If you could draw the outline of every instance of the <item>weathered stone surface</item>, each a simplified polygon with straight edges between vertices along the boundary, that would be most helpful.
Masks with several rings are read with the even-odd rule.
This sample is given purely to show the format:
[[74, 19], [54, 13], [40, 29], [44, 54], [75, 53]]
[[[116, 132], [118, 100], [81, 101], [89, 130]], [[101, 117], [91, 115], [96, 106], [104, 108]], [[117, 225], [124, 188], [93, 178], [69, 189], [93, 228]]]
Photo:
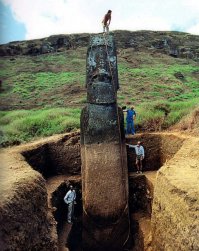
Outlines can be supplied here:
[[173, 250], [178, 251], [199, 250], [199, 188], [198, 184], [199, 178], [199, 142], [198, 138], [190, 138], [185, 140], [181, 148], [170, 161], [166, 162], [164, 166], [161, 168], [157, 177], [154, 195], [154, 199], [152, 211], [152, 224], [153, 246], [153, 251], [161, 251], [159, 250], [169, 251]]
[[178, 79], [184, 79], [185, 77], [181, 72], [177, 72], [173, 74], [175, 75], [174, 76]]
[[[131, 48], [134, 50], [148, 50], [151, 52], [152, 49], [165, 54], [175, 57], [188, 58], [197, 61], [199, 60], [199, 54], [198, 50], [199, 38], [197, 35], [192, 35], [187, 33], [177, 32], [169, 32], [147, 31], [135, 31], [137, 32], [115, 30], [113, 33], [116, 39], [118, 48]], [[25, 41], [17, 41], [9, 43], [4, 45], [0, 45], [0, 56], [25, 55], [35, 55], [50, 52], [63, 50], [67, 49], [73, 49], [77, 47], [84, 47], [88, 45], [90, 34], [86, 33], [81, 34], [61, 35], [54, 35], [47, 38]], [[48, 42], [49, 48], [43, 48], [43, 44], [47, 44]]]
[[126, 155], [125, 138], [122, 132], [124, 131], [123, 124], [119, 122], [123, 120], [122, 111], [118, 109], [116, 102], [116, 92], [119, 86], [118, 82], [116, 50], [112, 36], [95, 35], [91, 38], [87, 55], [87, 90], [88, 94], [87, 99], [89, 104], [82, 110], [81, 119], [81, 146], [82, 168], [83, 215], [83, 249], [87, 251], [107, 250], [122, 250], [129, 237], [128, 193], [128, 185]]
[[[88, 96], [88, 103], [99, 103], [105, 98], [102, 96], [107, 96], [114, 95], [104, 102], [102, 102], [108, 104], [116, 102], [116, 97], [117, 91], [119, 87], [118, 77], [117, 64], [116, 50], [115, 43], [112, 36], [107, 37], [98, 35], [91, 37], [90, 42], [87, 53], [87, 75], [86, 84]], [[93, 101], [93, 96], [98, 98]]]

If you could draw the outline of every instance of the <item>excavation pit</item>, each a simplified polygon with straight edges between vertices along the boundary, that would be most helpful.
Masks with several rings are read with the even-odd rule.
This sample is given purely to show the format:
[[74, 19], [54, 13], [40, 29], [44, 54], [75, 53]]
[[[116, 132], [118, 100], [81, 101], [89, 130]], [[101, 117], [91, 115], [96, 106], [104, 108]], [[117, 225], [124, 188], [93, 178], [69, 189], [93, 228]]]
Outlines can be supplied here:
[[[65, 135], [53, 137], [49, 139], [26, 145], [4, 150], [1, 154], [4, 159], [2, 178], [4, 180], [1, 201], [1, 211], [3, 216], [1, 220], [2, 242], [2, 246], [9, 249], [16, 250], [25, 245], [28, 249], [45, 250], [46, 246], [50, 250], [56, 250], [57, 246], [60, 250], [64, 250], [65, 246], [71, 251], [78, 251], [81, 244], [81, 223], [82, 209], [81, 186], [81, 164], [80, 155], [79, 132]], [[147, 250], [146, 245], [150, 246], [151, 240], [149, 228], [152, 209], [153, 193], [155, 177], [155, 172], [163, 165], [171, 160], [183, 145], [188, 138], [169, 133], [153, 133], [149, 134], [141, 134], [126, 139], [127, 143], [134, 144], [140, 139], [143, 143], [146, 153], [145, 161], [143, 167], [144, 175], [135, 175], [135, 154], [132, 150], [127, 148], [129, 175], [129, 205], [132, 224], [131, 232], [133, 233], [131, 243], [134, 247], [129, 248], [129, 250]], [[77, 189], [77, 204], [75, 212], [75, 222], [71, 227], [66, 226], [66, 222], [67, 208], [63, 201], [63, 197], [68, 190], [69, 184], [73, 184]], [[20, 208], [21, 212], [14, 210], [12, 208]], [[12, 172], [15, 172], [15, 177], [11, 177]], [[12, 194], [11, 198], [5, 195]], [[146, 223], [149, 226], [147, 230]], [[7, 179], [7, 175], [11, 176]]]
[[[55, 191], [51, 194], [50, 203], [49, 203], [54, 210], [53, 211], [53, 215], [57, 223], [57, 227], [58, 239], [59, 250], [63, 250], [66, 245], [69, 247], [71, 251], [78, 250], [78, 247], [81, 246], [81, 234], [82, 212], [82, 199], [81, 178], [78, 176], [69, 177], [57, 187]], [[70, 226], [67, 222], [67, 205], [65, 204], [63, 199], [65, 195], [69, 189], [69, 187], [72, 183], [76, 191], [76, 204], [73, 206], [75, 207], [74, 214], [74, 221], [73, 225]]]
[[71, 175], [80, 174], [81, 170], [80, 147], [80, 137], [79, 133], [73, 133], [69, 135], [68, 134], [61, 138], [58, 137], [58, 139], [54, 141], [46, 142], [47, 143], [37, 145], [27, 150], [25, 150], [21, 153], [32, 168], [42, 174], [45, 179], [58, 175]]

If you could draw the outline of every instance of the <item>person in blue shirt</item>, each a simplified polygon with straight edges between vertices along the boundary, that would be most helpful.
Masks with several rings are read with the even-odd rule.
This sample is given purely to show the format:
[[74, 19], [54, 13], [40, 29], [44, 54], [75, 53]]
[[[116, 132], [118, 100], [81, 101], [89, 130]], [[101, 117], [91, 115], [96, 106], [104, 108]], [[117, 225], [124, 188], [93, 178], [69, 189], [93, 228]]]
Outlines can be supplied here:
[[76, 194], [75, 190], [72, 185], [70, 185], [70, 189], [69, 190], [66, 194], [64, 198], [64, 202], [68, 205], [68, 207], [67, 222], [71, 224], [72, 222], [72, 220], [74, 212], [74, 207], [76, 196]]
[[136, 117], [136, 113], [133, 106], [131, 108], [126, 110], [127, 109], [122, 110], [127, 113], [126, 118], [126, 134], [130, 134], [134, 135], [135, 133], [134, 121]]
[[142, 173], [142, 162], [145, 156], [145, 153], [143, 145], [142, 147], [140, 140], [139, 142], [138, 140], [137, 145], [125, 144], [128, 146], [130, 147], [128, 148], [133, 148], [135, 149], [136, 157], [136, 164], [135, 162], [137, 169], [137, 173]]

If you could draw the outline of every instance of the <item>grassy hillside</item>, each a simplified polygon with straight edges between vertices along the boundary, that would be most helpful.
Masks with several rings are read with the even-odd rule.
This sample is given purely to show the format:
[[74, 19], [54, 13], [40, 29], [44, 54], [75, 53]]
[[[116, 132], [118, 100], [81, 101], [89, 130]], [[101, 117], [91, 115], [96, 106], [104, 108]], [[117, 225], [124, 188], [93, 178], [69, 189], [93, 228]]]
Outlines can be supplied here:
[[[22, 56], [6, 57], [0, 58], [1, 69], [0, 74], [2, 82], [0, 92], [0, 104], [1, 144], [5, 145], [16, 144], [33, 139], [37, 137], [46, 136], [71, 130], [75, 128], [79, 128], [79, 117], [81, 108], [85, 105], [86, 101], [85, 76], [86, 58], [86, 47], [77, 47], [76, 49], [64, 50], [60, 52], [46, 54], [34, 56]], [[138, 114], [136, 126], [140, 130], [158, 130], [166, 128], [174, 124], [191, 111], [199, 104], [199, 67], [198, 63], [190, 59], [175, 58], [161, 53], [154, 49], [148, 50], [135, 50], [131, 48], [125, 49], [118, 49], [118, 66], [120, 89], [118, 92], [118, 105], [135, 105]]]
[[[85, 78], [86, 48], [78, 48], [74, 50], [67, 50], [64, 52], [47, 54], [36, 56], [18, 56], [14, 58], [5, 57], [0, 59], [1, 67], [0, 73], [2, 82], [0, 97], [0, 102], [1, 110], [25, 109], [66, 106], [81, 107], [86, 101]], [[194, 98], [199, 96], [199, 67], [197, 63], [191, 60], [175, 58], [154, 51], [149, 54], [148, 52], [136, 52], [131, 49], [120, 49], [118, 52], [118, 65], [120, 88], [118, 95], [118, 104], [133, 104], [138, 105], [143, 102], [152, 101], [158, 99], [172, 101], [181, 101]], [[178, 73], [182, 73], [181, 79], [178, 79]]]

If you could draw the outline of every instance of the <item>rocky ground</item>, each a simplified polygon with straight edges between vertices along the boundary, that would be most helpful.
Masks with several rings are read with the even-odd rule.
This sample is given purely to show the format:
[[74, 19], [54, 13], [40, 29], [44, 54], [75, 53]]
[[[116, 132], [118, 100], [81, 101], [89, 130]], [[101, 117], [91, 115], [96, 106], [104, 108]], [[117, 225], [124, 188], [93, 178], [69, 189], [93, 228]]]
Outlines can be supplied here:
[[[133, 48], [137, 50], [145, 48], [147, 50], [153, 49], [157, 49], [161, 51], [174, 57], [187, 57], [193, 59], [197, 61], [199, 59], [198, 48], [198, 36], [185, 33], [177, 32], [139, 31], [135, 32], [127, 31], [122, 31], [118, 30], [111, 32], [116, 38], [118, 48]], [[82, 34], [60, 35], [56, 35], [41, 39], [25, 41], [13, 42], [0, 46], [0, 56], [21, 55], [35, 55], [49, 53], [57, 51], [60, 52], [65, 48], [68, 49], [87, 46], [90, 36], [87, 32]]]

